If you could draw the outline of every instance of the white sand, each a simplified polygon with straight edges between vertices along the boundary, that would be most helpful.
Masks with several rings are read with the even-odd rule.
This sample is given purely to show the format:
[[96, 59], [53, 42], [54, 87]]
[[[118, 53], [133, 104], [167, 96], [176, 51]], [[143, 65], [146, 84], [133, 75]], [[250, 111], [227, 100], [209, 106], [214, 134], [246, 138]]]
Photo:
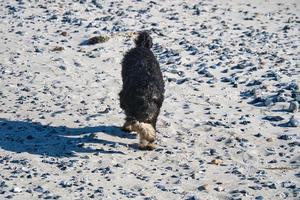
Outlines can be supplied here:
[[[300, 73], [299, 1], [219, 1], [159, 1], [70, 1], [15, 1], [1, 0], [0, 5], [0, 170], [0, 199], [38, 199], [42, 198], [55, 199], [166, 199], [299, 199], [299, 127], [290, 127], [286, 124], [293, 115], [300, 121], [300, 113], [285, 112], [293, 98], [287, 87], [294, 81], [299, 87]], [[122, 132], [119, 128], [123, 122], [124, 115], [119, 106], [118, 93], [121, 87], [120, 62], [124, 53], [133, 46], [132, 38], [126, 36], [131, 32], [154, 29], [151, 33], [155, 44], [153, 51], [159, 60], [166, 82], [165, 99], [158, 122], [158, 148], [154, 151], [141, 151], [136, 148], [138, 140], [135, 135]], [[243, 94], [257, 87], [258, 97], [274, 99], [280, 90], [284, 90], [284, 100], [280, 102], [273, 101], [270, 106], [249, 104], [255, 98], [250, 95], [243, 99]], [[104, 43], [87, 46], [79, 44], [95, 35], [111, 36], [110, 40]], [[267, 116], [282, 116], [282, 120], [274, 122], [262, 119]], [[227, 82], [222, 82], [222, 77], [233, 77], [236, 88]], [[204, 66], [214, 77], [207, 77], [199, 72]], [[281, 77], [276, 80], [266, 76], [271, 71]], [[52, 52], [55, 46], [64, 47], [64, 51]], [[218, 166], [210, 162], [215, 159], [223, 160]], [[249, 86], [253, 80], [261, 81], [259, 85]], [[235, 69], [239, 62], [243, 69]], [[287, 140], [277, 138], [285, 134]], [[62, 31], [67, 31], [67, 36], [60, 35]], [[113, 18], [106, 21], [107, 16]]]

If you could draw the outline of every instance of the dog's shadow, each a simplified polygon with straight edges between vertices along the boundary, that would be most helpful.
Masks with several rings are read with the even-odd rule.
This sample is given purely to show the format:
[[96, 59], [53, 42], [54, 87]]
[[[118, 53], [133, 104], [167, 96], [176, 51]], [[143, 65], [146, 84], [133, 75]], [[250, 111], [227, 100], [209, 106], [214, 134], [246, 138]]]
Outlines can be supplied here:
[[[71, 128], [64, 126], [59, 126], [43, 125], [39, 122], [23, 121], [13, 121], [1, 118], [0, 119], [0, 150], [3, 149], [9, 151], [18, 153], [25, 152], [32, 154], [44, 155], [58, 157], [73, 156], [76, 152], [80, 153], [81, 152], [92, 153], [125, 154], [121, 151], [116, 149], [121, 146], [129, 147], [126, 143], [110, 141], [111, 140], [99, 139], [106, 134], [110, 136], [124, 138], [135, 138], [136, 136], [132, 134], [124, 132], [117, 126], [105, 126], [105, 125], [93, 127]], [[97, 143], [104, 147], [99, 149], [95, 148], [85, 147], [89, 143]], [[130, 147], [135, 148], [135, 145], [130, 145]]]

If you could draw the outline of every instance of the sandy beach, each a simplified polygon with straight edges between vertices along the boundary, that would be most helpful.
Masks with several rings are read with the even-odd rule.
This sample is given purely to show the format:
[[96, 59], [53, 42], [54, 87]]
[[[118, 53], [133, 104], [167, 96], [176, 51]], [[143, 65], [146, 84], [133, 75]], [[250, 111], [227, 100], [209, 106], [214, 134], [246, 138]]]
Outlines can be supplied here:
[[[300, 35], [300, 1], [240, 0], [168, 1], [134, 0], [108, 1], [92, 0], [20, 0], [16, 1], [0, 0], [0, 199], [48, 199], [77, 200], [86, 199], [189, 200], [259, 200], [300, 199], [300, 193]], [[142, 30], [149, 30], [154, 42], [152, 50], [160, 64], [166, 87], [165, 98], [157, 124], [157, 148], [151, 152], [138, 150], [138, 138], [136, 134], [121, 131], [125, 116], [119, 105], [119, 95], [122, 85], [120, 63], [126, 51], [133, 47], [136, 33]], [[89, 38], [100, 36], [103, 40], [89, 45]]]

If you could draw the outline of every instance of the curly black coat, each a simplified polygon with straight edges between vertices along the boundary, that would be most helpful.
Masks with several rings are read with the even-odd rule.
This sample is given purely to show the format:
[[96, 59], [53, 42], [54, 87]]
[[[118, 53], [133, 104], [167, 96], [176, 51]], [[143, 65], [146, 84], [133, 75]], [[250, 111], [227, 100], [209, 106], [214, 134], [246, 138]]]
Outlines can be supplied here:
[[164, 99], [164, 83], [162, 73], [158, 62], [151, 50], [152, 44], [152, 39], [148, 33], [144, 31], [139, 33], [139, 34], [135, 41], [135, 48], [130, 49], [125, 55], [122, 61], [122, 74], [123, 88], [119, 94], [120, 98], [120, 107], [125, 111], [126, 117], [126, 121], [136, 120], [137, 121], [151, 124], [155, 129], [158, 115]]

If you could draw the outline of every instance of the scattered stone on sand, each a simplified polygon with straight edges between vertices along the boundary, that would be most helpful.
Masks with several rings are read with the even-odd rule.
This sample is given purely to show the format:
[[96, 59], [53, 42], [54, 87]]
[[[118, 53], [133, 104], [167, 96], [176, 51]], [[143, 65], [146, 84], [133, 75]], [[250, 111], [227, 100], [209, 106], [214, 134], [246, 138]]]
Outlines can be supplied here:
[[89, 38], [87, 41], [87, 45], [93, 45], [99, 43], [103, 43], [109, 40], [110, 38], [107, 36], [96, 36]]
[[299, 109], [299, 103], [297, 101], [294, 101], [290, 102], [290, 104], [288, 110], [288, 111], [293, 113], [297, 113]]
[[55, 47], [51, 50], [54, 51], [63, 51], [64, 49], [64, 47], [58, 46]]
[[[1, 0], [0, 5], [1, 14], [0, 31], [1, 48], [0, 62], [0, 199], [184, 199], [196, 200], [201, 199], [299, 199], [299, 136], [300, 73], [299, 68], [299, 11], [300, 1], [278, 1], [240, 0], [224, 1], [219, 0], [187, 1], [180, 0], [168, 1], [59, 0], [43, 1], [9, 1]], [[157, 125], [156, 149], [152, 151], [139, 151], [138, 146], [139, 135], [128, 133], [121, 130], [125, 116], [120, 107], [118, 94], [122, 87], [121, 64], [124, 53], [134, 46], [134, 39], [140, 30], [148, 30], [153, 38], [152, 52], [159, 62], [165, 83], [165, 99]]]
[[296, 116], [292, 116], [289, 120], [288, 122], [288, 126], [293, 127], [299, 127], [300, 125], [300, 124], [299, 120], [294, 117]]
[[213, 159], [211, 162], [212, 164], [217, 165], [221, 165], [223, 162], [223, 160], [219, 159]]
[[208, 184], [204, 184], [202, 185], [197, 188], [199, 192], [200, 191], [207, 191], [208, 189]]

